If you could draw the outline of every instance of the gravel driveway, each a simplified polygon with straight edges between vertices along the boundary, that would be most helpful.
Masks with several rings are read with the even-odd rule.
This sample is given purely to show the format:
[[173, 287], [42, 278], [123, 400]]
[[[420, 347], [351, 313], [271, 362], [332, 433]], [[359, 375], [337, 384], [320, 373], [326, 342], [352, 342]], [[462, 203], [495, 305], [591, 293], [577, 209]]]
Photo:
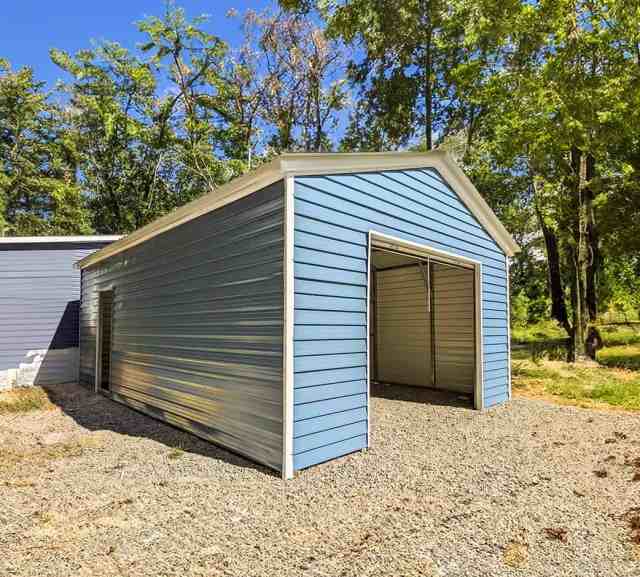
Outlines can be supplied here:
[[481, 414], [430, 393], [422, 399], [409, 389], [385, 388], [372, 401], [373, 448], [305, 471], [286, 484], [268, 470], [72, 385], [53, 391], [57, 410], [0, 417], [0, 576], [134, 575], [341, 576], [457, 575], [640, 576], [640, 482], [631, 479], [640, 477], [640, 430], [638, 414], [594, 411], [523, 399]]

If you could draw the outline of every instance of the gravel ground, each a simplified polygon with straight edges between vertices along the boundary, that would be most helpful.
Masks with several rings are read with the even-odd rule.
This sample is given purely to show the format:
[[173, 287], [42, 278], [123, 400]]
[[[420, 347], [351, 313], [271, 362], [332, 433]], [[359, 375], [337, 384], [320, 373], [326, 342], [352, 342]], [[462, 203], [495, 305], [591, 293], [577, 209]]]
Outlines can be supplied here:
[[451, 403], [451, 399], [389, 386], [372, 399], [373, 448], [305, 471], [287, 484], [264, 468], [72, 385], [54, 389], [55, 410], [0, 417], [0, 574], [45, 577], [97, 575], [175, 576], [199, 575], [276, 576], [504, 576], [640, 576], [640, 481], [640, 435], [637, 414], [587, 410], [522, 399], [483, 414]]

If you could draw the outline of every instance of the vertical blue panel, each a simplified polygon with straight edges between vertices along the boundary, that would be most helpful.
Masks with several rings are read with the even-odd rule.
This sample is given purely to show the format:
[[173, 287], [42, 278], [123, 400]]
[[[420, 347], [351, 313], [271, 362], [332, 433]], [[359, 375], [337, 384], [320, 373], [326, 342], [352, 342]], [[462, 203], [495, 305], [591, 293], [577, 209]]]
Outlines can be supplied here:
[[356, 387], [367, 378], [366, 355], [359, 355], [358, 338], [366, 338], [366, 310], [358, 299], [366, 299], [367, 269], [367, 235], [371, 230], [479, 261], [484, 266], [482, 287], [484, 356], [484, 395], [487, 407], [499, 404], [508, 398], [507, 280], [504, 253], [438, 173], [430, 169], [297, 177], [295, 181], [295, 356], [294, 365], [295, 379], [294, 468], [299, 469], [366, 447], [368, 443], [366, 431], [357, 423], [366, 418], [367, 398]]

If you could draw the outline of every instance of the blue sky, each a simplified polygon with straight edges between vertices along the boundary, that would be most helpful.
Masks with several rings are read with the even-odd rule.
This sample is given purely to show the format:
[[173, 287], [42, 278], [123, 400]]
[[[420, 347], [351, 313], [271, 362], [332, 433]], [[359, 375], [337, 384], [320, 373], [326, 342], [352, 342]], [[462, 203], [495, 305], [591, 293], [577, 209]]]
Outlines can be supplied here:
[[[64, 74], [49, 60], [48, 51], [53, 47], [72, 52], [91, 47], [91, 41], [103, 39], [116, 41], [131, 49], [143, 38], [133, 23], [147, 15], [161, 15], [165, 6], [164, 0], [5, 0], [2, 4], [0, 19], [0, 57], [8, 59], [14, 68], [26, 65], [32, 66], [38, 79], [43, 80], [51, 85]], [[267, 0], [181, 0], [175, 3], [183, 7], [190, 18], [206, 12], [211, 17], [206, 29], [232, 44], [237, 43], [240, 37], [237, 19], [229, 19], [226, 15], [229, 9], [234, 8], [242, 13], [249, 8], [261, 10], [273, 4]]]

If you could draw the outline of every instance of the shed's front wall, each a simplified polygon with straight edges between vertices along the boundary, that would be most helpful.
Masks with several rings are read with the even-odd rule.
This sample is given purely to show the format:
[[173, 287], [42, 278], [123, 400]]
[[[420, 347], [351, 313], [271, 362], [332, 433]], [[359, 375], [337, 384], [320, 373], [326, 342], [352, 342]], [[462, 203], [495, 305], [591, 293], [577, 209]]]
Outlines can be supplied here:
[[509, 395], [509, 365], [507, 272], [505, 254], [454, 192], [433, 168], [325, 176], [301, 176], [295, 178], [294, 191], [295, 231], [294, 236], [294, 289], [295, 295], [294, 336], [294, 392], [293, 465], [297, 470], [367, 446], [367, 307], [368, 233], [373, 231], [478, 261], [482, 266], [482, 282], [483, 401], [486, 408], [507, 400]]
[[94, 387], [98, 296], [99, 290], [114, 289], [111, 395], [119, 401], [280, 470], [282, 462], [283, 398], [283, 317], [284, 189], [282, 181], [181, 225], [83, 270], [81, 314], [81, 383]]
[[77, 377], [78, 360], [78, 309], [80, 294], [80, 273], [74, 267], [74, 263], [101, 248], [105, 243], [42, 242], [7, 244], [0, 246], [0, 387], [52, 384], [75, 381]]

